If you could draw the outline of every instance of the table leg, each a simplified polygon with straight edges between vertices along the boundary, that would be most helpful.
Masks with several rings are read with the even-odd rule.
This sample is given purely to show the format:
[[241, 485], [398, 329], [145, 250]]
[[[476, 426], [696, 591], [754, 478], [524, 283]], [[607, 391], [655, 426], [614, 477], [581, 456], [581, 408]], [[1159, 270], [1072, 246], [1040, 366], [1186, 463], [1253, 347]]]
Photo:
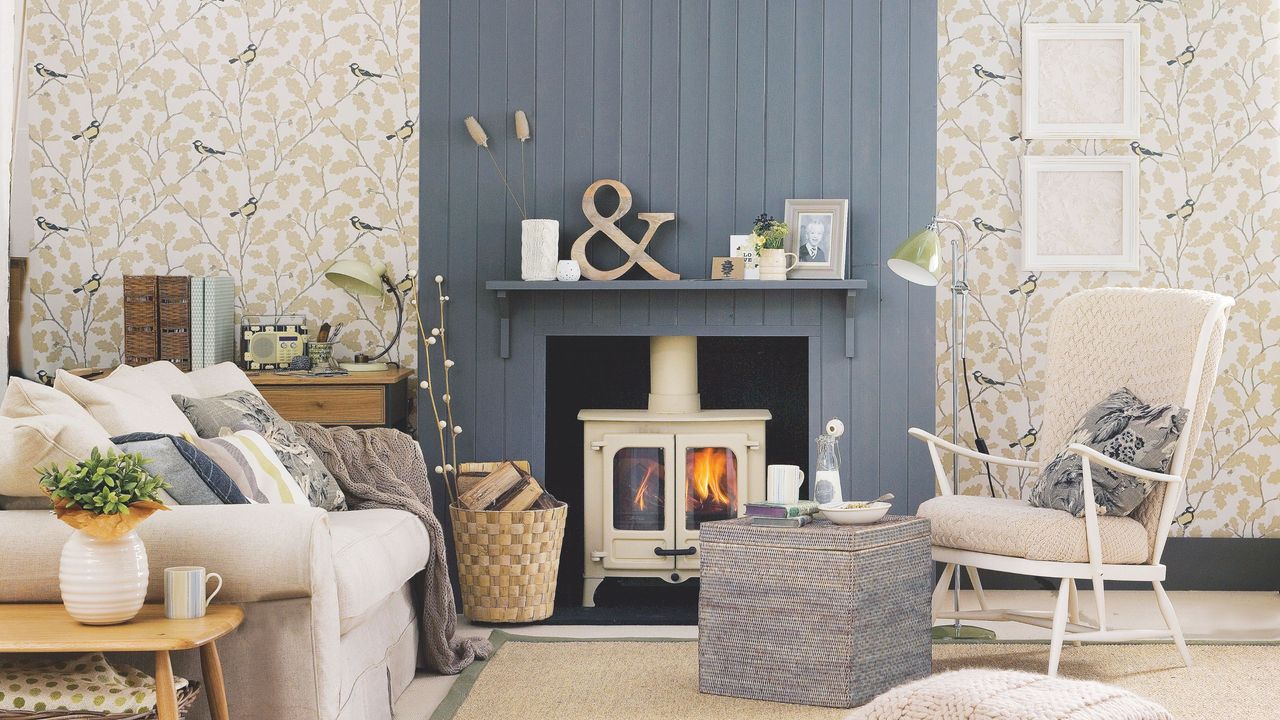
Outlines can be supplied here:
[[219, 657], [215, 643], [211, 641], [200, 648], [202, 672], [205, 688], [206, 697], [213, 720], [229, 720], [229, 712], [226, 699], [223, 675]]
[[158, 720], [179, 720], [177, 701], [173, 672], [168, 650], [155, 652], [156, 704]]

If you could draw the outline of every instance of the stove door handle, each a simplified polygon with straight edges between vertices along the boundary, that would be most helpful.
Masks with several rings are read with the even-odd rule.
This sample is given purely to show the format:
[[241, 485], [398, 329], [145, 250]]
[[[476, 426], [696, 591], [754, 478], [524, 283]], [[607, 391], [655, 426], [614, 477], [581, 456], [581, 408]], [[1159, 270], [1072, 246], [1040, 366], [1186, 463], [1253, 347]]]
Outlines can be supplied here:
[[655, 555], [664, 557], [685, 556], [691, 556], [697, 553], [697, 547], [690, 546], [682, 549], [671, 549], [659, 547], [654, 548]]

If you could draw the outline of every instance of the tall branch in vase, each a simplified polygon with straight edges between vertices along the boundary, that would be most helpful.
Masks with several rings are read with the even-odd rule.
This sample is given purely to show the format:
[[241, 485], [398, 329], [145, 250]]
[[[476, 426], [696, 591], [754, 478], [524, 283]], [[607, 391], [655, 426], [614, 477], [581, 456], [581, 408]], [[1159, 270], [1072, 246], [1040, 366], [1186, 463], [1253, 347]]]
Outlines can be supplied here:
[[[415, 292], [412, 308], [423, 352], [423, 365], [425, 378], [418, 384], [428, 398], [435, 423], [438, 439], [440, 463], [434, 467], [434, 472], [442, 477], [452, 503], [457, 501], [456, 481], [458, 462], [457, 437], [464, 429], [454, 422], [450, 381], [450, 373], [455, 364], [448, 354], [445, 305], [450, 299], [443, 289], [444, 277], [436, 274], [438, 323], [428, 332], [422, 320]], [[440, 356], [440, 381], [433, 379], [433, 350], [438, 348]]]

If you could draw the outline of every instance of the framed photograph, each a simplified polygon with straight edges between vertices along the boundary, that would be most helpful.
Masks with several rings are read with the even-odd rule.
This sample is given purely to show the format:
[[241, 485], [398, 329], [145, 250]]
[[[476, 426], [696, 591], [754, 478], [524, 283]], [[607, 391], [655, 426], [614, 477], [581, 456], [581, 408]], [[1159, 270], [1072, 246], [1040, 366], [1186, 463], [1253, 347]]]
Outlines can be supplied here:
[[1072, 139], [1077, 138], [1140, 139], [1140, 25], [1135, 23], [1064, 23], [1058, 24], [1028, 23], [1023, 25], [1022, 50], [1022, 136], [1026, 139]]
[[848, 218], [848, 199], [788, 199], [785, 203], [785, 221], [789, 229], [785, 244], [786, 253], [795, 253], [798, 258], [794, 268], [788, 274], [788, 278], [805, 279], [845, 279]]
[[1033, 271], [1139, 271], [1138, 223], [1139, 158], [1124, 156], [1025, 156], [1022, 161], [1023, 269]]

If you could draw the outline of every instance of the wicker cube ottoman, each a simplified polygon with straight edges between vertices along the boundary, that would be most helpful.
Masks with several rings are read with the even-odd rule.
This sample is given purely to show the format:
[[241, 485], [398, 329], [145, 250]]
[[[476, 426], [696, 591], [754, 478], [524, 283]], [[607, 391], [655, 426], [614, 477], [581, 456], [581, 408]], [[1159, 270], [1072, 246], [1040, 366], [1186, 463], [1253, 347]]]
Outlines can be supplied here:
[[855, 707], [898, 685], [928, 675], [931, 670], [930, 607], [932, 576], [929, 521], [923, 518], [892, 516], [869, 526], [837, 526], [822, 520], [801, 528], [753, 527], [746, 518], [700, 525], [699, 688], [700, 692], [753, 699], [833, 707]]

